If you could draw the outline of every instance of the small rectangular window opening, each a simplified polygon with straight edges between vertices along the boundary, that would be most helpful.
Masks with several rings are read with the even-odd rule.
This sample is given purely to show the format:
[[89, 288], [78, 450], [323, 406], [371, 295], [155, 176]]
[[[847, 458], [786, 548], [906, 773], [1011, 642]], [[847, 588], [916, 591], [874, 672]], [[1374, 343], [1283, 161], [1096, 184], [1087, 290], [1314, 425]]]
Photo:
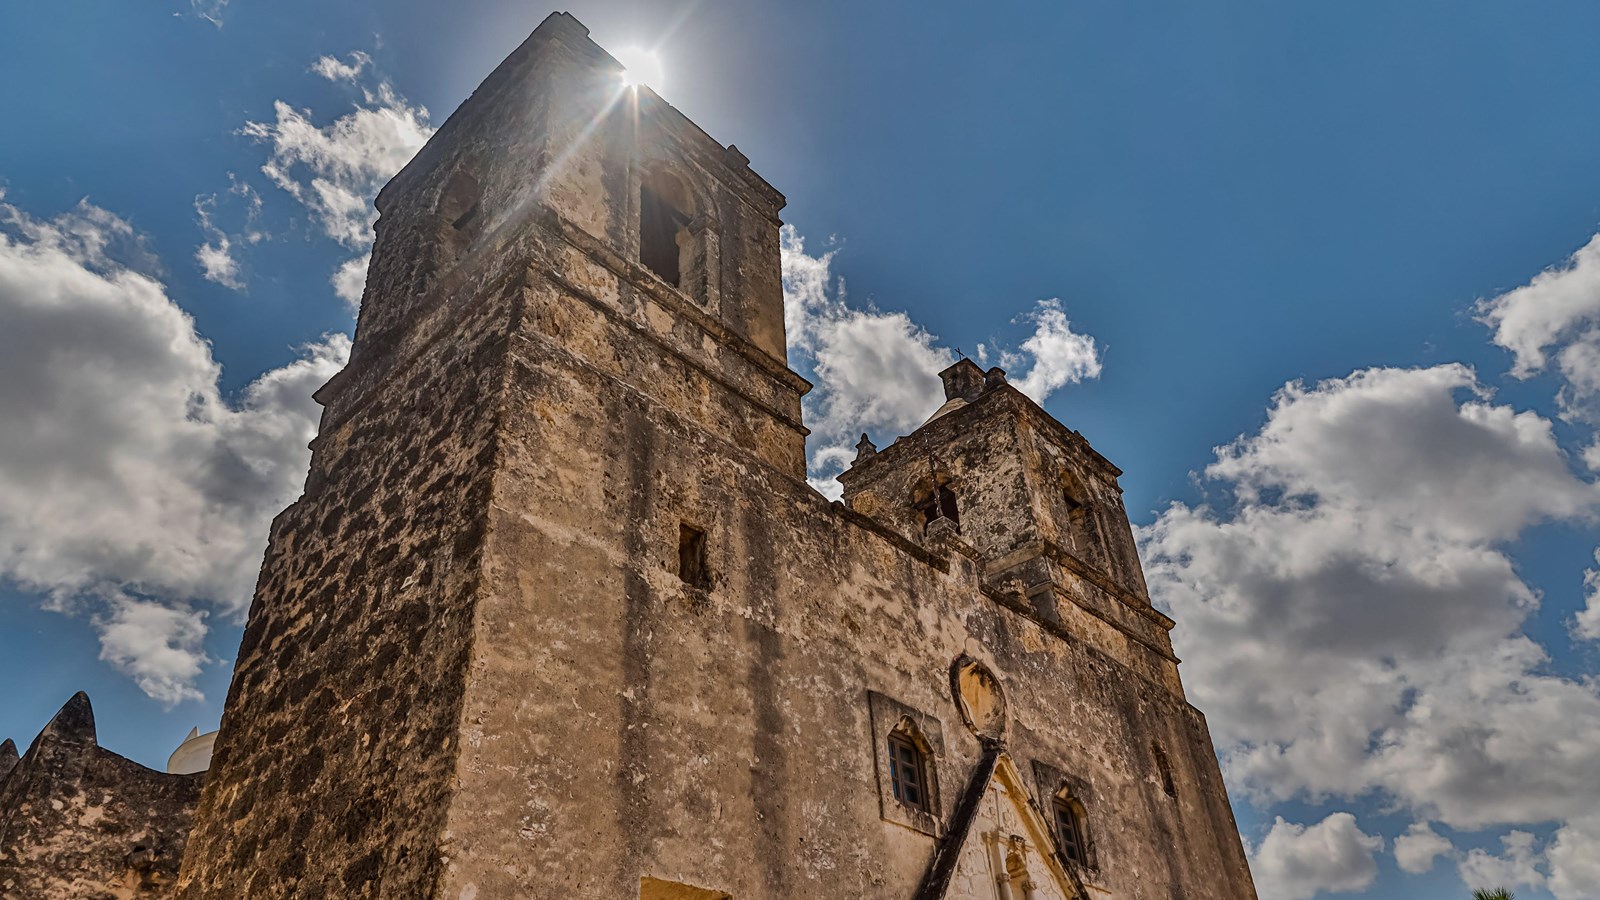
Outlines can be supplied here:
[[1164, 793], [1170, 798], [1176, 798], [1177, 791], [1169, 758], [1163, 747], [1157, 742], [1153, 742], [1152, 747], [1157, 765]]
[[916, 809], [927, 810], [928, 805], [922, 752], [907, 736], [897, 733], [888, 738], [890, 781], [894, 798]]
[[685, 523], [680, 523], [680, 535], [678, 565], [678, 574], [680, 579], [691, 586], [702, 589], [710, 589], [710, 576], [707, 560], [706, 532]]
[[479, 204], [475, 203], [451, 223], [454, 230], [460, 231], [465, 229], [477, 216], [480, 208]]
[[1054, 804], [1058, 837], [1060, 841], [1063, 854], [1070, 860], [1081, 865], [1087, 864], [1087, 854], [1076, 812], [1067, 802], [1058, 798]]

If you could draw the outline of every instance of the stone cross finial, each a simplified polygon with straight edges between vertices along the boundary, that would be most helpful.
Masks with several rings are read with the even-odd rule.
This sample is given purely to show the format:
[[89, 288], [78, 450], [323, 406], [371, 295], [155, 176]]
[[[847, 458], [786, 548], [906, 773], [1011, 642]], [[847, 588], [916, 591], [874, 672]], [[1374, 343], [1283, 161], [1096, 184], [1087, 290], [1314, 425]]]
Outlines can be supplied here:
[[878, 449], [869, 438], [867, 434], [863, 433], [860, 440], [856, 446], [857, 456], [853, 462], [858, 463], [870, 458], [876, 454]]

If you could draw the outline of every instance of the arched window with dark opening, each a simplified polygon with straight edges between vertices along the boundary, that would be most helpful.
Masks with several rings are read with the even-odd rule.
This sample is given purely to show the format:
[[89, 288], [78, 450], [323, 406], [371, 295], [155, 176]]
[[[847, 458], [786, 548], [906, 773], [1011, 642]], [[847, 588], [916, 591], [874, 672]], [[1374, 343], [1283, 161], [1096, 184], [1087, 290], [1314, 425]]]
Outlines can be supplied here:
[[1053, 824], [1059, 848], [1066, 859], [1081, 866], [1090, 866], [1090, 845], [1085, 813], [1081, 804], [1065, 789], [1052, 798]]
[[920, 523], [924, 529], [937, 519], [947, 519], [959, 529], [960, 523], [959, 507], [955, 493], [946, 484], [940, 484], [934, 489], [921, 491], [914, 505], [920, 519]]
[[892, 793], [896, 800], [912, 808], [931, 813], [931, 804], [927, 755], [916, 735], [908, 728], [903, 725], [890, 733], [887, 742], [888, 770]]
[[1094, 513], [1085, 490], [1077, 480], [1069, 475], [1063, 488], [1063, 503], [1067, 513], [1066, 529], [1075, 555], [1081, 560], [1094, 566], [1104, 566], [1104, 557]]
[[673, 287], [682, 287], [686, 259], [693, 244], [688, 225], [693, 217], [692, 199], [682, 181], [667, 172], [656, 170], [647, 174], [641, 182], [639, 232], [640, 262]]

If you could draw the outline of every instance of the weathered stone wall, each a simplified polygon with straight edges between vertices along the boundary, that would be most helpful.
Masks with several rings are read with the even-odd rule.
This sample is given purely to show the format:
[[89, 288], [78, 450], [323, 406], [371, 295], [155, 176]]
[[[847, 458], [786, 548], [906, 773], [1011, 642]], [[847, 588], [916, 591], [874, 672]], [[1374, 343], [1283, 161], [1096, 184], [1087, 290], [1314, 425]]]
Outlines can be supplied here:
[[[956, 503], [961, 537], [984, 562], [984, 586], [1032, 610], [1037, 618], [1100, 650], [1131, 670], [1183, 696], [1169, 635], [1173, 622], [1151, 606], [1116, 480], [1121, 472], [1092, 449], [1080, 435], [1065, 428], [992, 370], [985, 385], [961, 395], [960, 385], [948, 386], [953, 399], [939, 416], [879, 452], [866, 454], [840, 476], [847, 505], [916, 545], [927, 545], [931, 534], [916, 506], [935, 477]], [[981, 379], [977, 366], [964, 359], [945, 373], [959, 382], [962, 368]]]
[[305, 495], [277, 518], [243, 640], [181, 886], [185, 898], [301, 896], [430, 897], [441, 863], [437, 850], [458, 742], [460, 698], [469, 651], [494, 457], [505, 342], [520, 266], [479, 262], [494, 253], [486, 251], [436, 281], [432, 295], [419, 301], [409, 330], [343, 373], [318, 395], [327, 404]]
[[[672, 368], [662, 343], [636, 339], [620, 311], [556, 288], [555, 283], [610, 284], [594, 296], [624, 297], [635, 288], [598, 263], [570, 255], [547, 286], [533, 286], [511, 349], [515, 363], [490, 527], [486, 580], [463, 716], [466, 729], [446, 852], [451, 861], [442, 896], [629, 897], [646, 875], [752, 898], [815, 896], [909, 898], [932, 851], [933, 839], [882, 819], [866, 693], [878, 691], [942, 720], [946, 752], [938, 765], [944, 816], [979, 754], [949, 699], [949, 666], [962, 652], [983, 658], [1004, 680], [1015, 710], [1011, 752], [1070, 773], [1090, 786], [1102, 886], [1123, 897], [1250, 897], [1248, 875], [1201, 717], [1160, 684], [1142, 679], [1104, 654], [1054, 633], [985, 594], [978, 564], [959, 553], [934, 556], [836, 506], [675, 405], [674, 392], [715, 389], [646, 377]], [[712, 588], [701, 592], [676, 576], [680, 523], [709, 531]], [[565, 321], [585, 308], [605, 353], [577, 358]], [[1175, 796], [1165, 793], [1156, 748], [1169, 759]]]
[[[966, 653], [998, 673], [1010, 704], [1009, 757], [1070, 775], [1093, 823], [1099, 867], [1084, 876], [1117, 898], [1246, 898], [1254, 896], [1202, 717], [1182, 700], [1170, 651], [1150, 664], [990, 583], [990, 547], [975, 534], [926, 538], [825, 500], [807, 485], [799, 399], [809, 385], [786, 369], [777, 234], [782, 197], [754, 175], [738, 151], [720, 146], [647, 91], [620, 92], [613, 63], [570, 17], [554, 16], [503, 64], [381, 196], [379, 235], [351, 365], [318, 394], [327, 407], [305, 495], [276, 521], [180, 886], [184, 897], [639, 897], [648, 877], [651, 896], [911, 898], [981, 750], [950, 700], [951, 663]], [[905, 706], [938, 732], [936, 817], [908, 826], [887, 815], [868, 692]], [[638, 264], [641, 173], [664, 166], [689, 186], [705, 278], [677, 291]], [[697, 587], [678, 578], [685, 527], [706, 533], [709, 581]], [[1025, 455], [1007, 482], [1046, 529], [1051, 518]], [[1145, 601], [1142, 584], [1124, 577], [1111, 587]], [[1046, 587], [1065, 592], [1082, 573], [1069, 572]], [[1087, 606], [1083, 620], [1123, 633]]]
[[15, 765], [0, 757], [0, 898], [7, 900], [121, 900], [171, 897], [204, 775], [171, 775], [149, 769], [98, 746], [91, 706], [85, 693], [73, 696]]

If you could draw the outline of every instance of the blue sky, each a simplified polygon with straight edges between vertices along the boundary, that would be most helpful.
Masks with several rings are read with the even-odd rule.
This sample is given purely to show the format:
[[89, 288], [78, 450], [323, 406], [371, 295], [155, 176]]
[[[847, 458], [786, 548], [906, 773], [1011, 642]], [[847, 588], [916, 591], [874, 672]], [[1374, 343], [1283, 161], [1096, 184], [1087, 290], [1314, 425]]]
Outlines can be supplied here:
[[[1190, 697], [1209, 715], [1265, 897], [1310, 897], [1320, 889], [1378, 898], [1462, 896], [1462, 877], [1515, 883], [1522, 898], [1600, 895], [1600, 729], [1600, 613], [1586, 619], [1596, 544], [1593, 429], [1600, 407], [1600, 244], [1600, 139], [1593, 3], [1157, 3], [963, 4], [569, 3], [604, 47], [655, 46], [665, 70], [661, 93], [784, 192], [795, 365], [820, 383], [808, 409], [818, 483], [832, 475], [827, 447], [867, 428], [882, 446], [930, 411], [931, 371], [957, 348], [1001, 362], [1120, 467], [1158, 601], [1173, 613]], [[11, 424], [0, 437], [0, 649], [10, 690], [0, 709], [0, 735], [26, 742], [75, 689], [91, 692], [105, 745], [157, 767], [191, 725], [215, 727], [267, 520], [297, 492], [315, 412], [307, 393], [337, 367], [354, 315], [331, 279], [365, 254], [369, 194], [551, 9], [507, 2], [101, 2], [6, 5], [0, 29], [0, 316], [0, 410]]]

